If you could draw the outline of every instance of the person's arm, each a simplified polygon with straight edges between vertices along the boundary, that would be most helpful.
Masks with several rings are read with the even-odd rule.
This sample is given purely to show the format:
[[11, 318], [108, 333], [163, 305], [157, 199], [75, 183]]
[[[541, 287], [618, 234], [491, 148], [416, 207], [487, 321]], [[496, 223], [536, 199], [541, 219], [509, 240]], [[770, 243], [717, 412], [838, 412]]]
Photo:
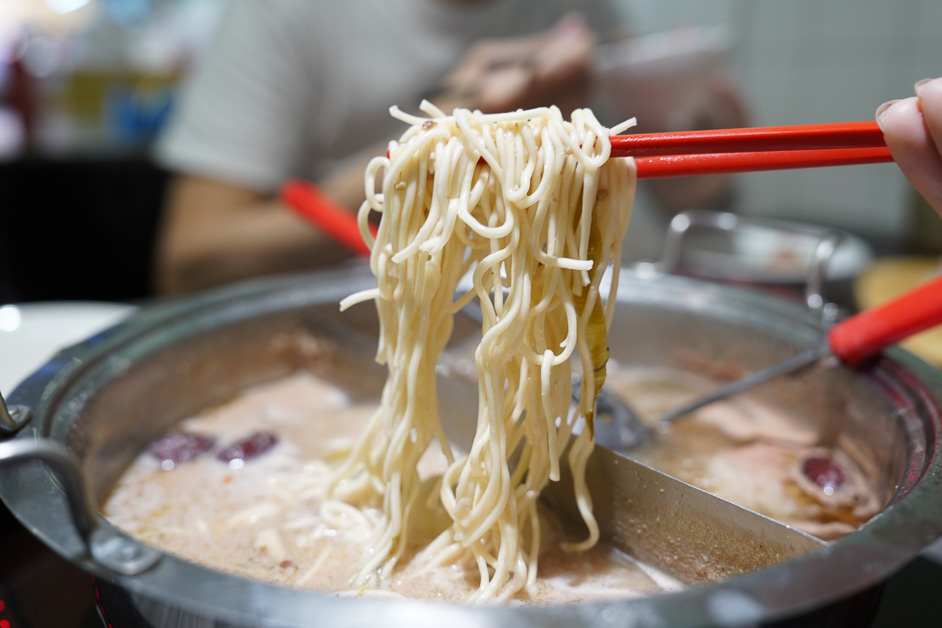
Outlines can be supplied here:
[[248, 188], [190, 175], [177, 176], [171, 186], [157, 243], [155, 274], [155, 289], [159, 294], [170, 295], [188, 293], [235, 280], [259, 275], [304, 270], [338, 262], [348, 257], [350, 253], [310, 226], [300, 217], [278, 202]]
[[915, 85], [916, 96], [886, 103], [877, 110], [876, 118], [884, 132], [886, 142], [897, 164], [917, 191], [923, 196], [942, 217], [942, 78], [921, 81]]
[[[157, 147], [158, 160], [175, 174], [165, 201], [155, 245], [153, 276], [155, 291], [160, 294], [181, 294], [257, 275], [297, 271], [335, 262], [350, 255], [274, 199], [278, 186], [287, 178], [305, 171], [309, 115], [318, 108], [321, 51], [312, 52], [305, 47], [317, 46], [307, 19], [299, 18], [314, 10], [297, 2], [269, 3], [238, 2], [229, 6], [212, 45], [202, 57]], [[354, 210], [363, 198], [363, 168], [367, 159], [365, 152], [347, 171], [322, 182], [330, 195]]]
[[[249, 186], [184, 171], [176, 178], [166, 204], [155, 257], [155, 286], [160, 294], [180, 294], [256, 275], [299, 270], [334, 263], [350, 255], [269, 196]], [[457, 106], [499, 111], [557, 103], [565, 107], [581, 103], [587, 89], [595, 35], [578, 18], [569, 18], [547, 33], [512, 39], [483, 41], [470, 49], [444, 84], [434, 102], [447, 111]], [[316, 181], [321, 190], [338, 204], [356, 212], [364, 198], [363, 174], [370, 157], [385, 152], [386, 141], [378, 141], [375, 151], [363, 151], [364, 157], [350, 160], [327, 177]], [[245, 78], [239, 74], [226, 82], [216, 78], [219, 89], [230, 90], [230, 85]], [[216, 69], [223, 75], [236, 72], [224, 58]], [[269, 98], [280, 88], [276, 83], [263, 92]], [[281, 101], [273, 101], [268, 108], [282, 105]], [[201, 118], [213, 120], [208, 113]], [[263, 72], [258, 80], [267, 80]], [[239, 100], [234, 94], [227, 100]]]

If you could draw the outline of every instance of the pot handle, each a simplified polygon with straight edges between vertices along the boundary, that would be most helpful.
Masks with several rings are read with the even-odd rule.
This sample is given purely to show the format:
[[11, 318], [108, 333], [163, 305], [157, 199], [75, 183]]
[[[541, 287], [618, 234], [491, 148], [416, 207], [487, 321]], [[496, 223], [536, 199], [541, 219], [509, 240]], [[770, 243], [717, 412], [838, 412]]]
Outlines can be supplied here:
[[11, 435], [19, 431], [31, 418], [31, 411], [28, 407], [21, 405], [15, 405], [7, 406], [1, 392], [0, 393], [0, 437]]
[[[719, 212], [708, 210], [689, 210], [678, 213], [671, 221], [665, 238], [661, 259], [654, 265], [662, 272], [674, 273], [680, 264], [684, 247], [684, 239], [687, 233], [692, 227], [713, 229], [727, 232], [737, 230], [743, 222], [750, 220], [729, 212]], [[805, 292], [805, 302], [809, 308], [826, 316], [825, 307], [827, 305], [823, 296], [827, 264], [843, 238], [840, 232], [823, 228], [819, 230], [803, 229], [790, 226], [775, 225], [770, 222], [764, 225], [785, 232], [790, 232], [817, 237], [818, 242], [812, 255], [806, 277]], [[761, 218], [754, 221], [762, 225]]]
[[0, 443], [0, 467], [15, 466], [32, 461], [40, 461], [53, 473], [66, 497], [73, 525], [92, 559], [106, 569], [128, 576], [137, 575], [153, 567], [160, 559], [161, 553], [105, 525], [98, 512], [79, 460], [71, 451], [56, 442], [46, 439], [31, 440], [17, 439], [9, 442]]

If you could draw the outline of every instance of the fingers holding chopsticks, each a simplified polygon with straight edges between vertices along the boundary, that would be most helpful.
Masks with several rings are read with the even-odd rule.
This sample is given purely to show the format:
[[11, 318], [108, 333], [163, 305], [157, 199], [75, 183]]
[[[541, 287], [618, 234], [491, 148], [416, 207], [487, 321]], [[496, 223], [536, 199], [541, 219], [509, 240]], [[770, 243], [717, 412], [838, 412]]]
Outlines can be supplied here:
[[942, 155], [942, 79], [927, 79], [917, 83], [915, 89], [921, 105], [926, 122], [938, 152]]
[[877, 110], [876, 118], [884, 132], [886, 143], [900, 168], [917, 191], [922, 194], [938, 213], [942, 216], [942, 78], [919, 81], [915, 86], [916, 96], [886, 103]]

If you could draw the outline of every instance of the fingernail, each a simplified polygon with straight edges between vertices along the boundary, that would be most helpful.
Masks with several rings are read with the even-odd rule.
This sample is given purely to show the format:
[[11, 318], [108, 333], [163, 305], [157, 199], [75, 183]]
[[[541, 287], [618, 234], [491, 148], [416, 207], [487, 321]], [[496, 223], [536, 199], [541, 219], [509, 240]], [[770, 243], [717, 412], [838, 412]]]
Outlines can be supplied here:
[[877, 109], [875, 113], [875, 118], [882, 131], [883, 127], [883, 117], [885, 113], [894, 103], [898, 102], [898, 99], [894, 99], [886, 102], [880, 105]]
[[933, 78], [925, 78], [915, 83], [914, 88], [918, 96], [921, 88], [926, 84], [932, 81], [937, 80]]

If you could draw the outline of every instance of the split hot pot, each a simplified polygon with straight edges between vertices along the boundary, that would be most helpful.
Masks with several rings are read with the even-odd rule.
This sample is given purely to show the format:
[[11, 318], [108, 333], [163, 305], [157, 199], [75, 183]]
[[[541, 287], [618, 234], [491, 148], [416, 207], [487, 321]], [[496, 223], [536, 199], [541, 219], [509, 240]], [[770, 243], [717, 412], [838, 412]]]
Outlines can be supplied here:
[[[859, 372], [841, 366], [820, 368], [763, 386], [752, 394], [820, 427], [822, 437], [841, 447], [886, 488], [881, 513], [851, 535], [799, 557], [715, 582], [699, 582], [682, 591], [639, 598], [563, 606], [475, 606], [407, 600], [342, 598], [256, 582], [214, 571], [161, 553], [125, 537], [92, 511], [140, 450], [178, 421], [251, 385], [327, 361], [351, 372], [350, 385], [383, 380], [363, 352], [346, 350], [344, 329], [352, 327], [375, 335], [375, 312], [368, 304], [338, 315], [338, 300], [370, 284], [372, 277], [361, 266], [327, 272], [249, 282], [184, 300], [145, 307], [132, 318], [58, 354], [7, 396], [0, 447], [0, 496], [24, 526], [55, 551], [93, 575], [110, 623], [149, 626], [684, 626], [753, 624], [782, 625], [858, 625], [872, 615], [882, 581], [942, 534], [942, 482], [938, 443], [942, 426], [942, 374], [902, 350], [891, 350]], [[610, 344], [613, 358], [624, 365], [677, 366], [680, 357], [736, 364], [747, 372], [787, 357], [820, 341], [824, 331], [820, 315], [801, 302], [756, 291], [642, 269], [622, 271]], [[312, 356], [305, 338], [323, 338], [333, 349]]]

